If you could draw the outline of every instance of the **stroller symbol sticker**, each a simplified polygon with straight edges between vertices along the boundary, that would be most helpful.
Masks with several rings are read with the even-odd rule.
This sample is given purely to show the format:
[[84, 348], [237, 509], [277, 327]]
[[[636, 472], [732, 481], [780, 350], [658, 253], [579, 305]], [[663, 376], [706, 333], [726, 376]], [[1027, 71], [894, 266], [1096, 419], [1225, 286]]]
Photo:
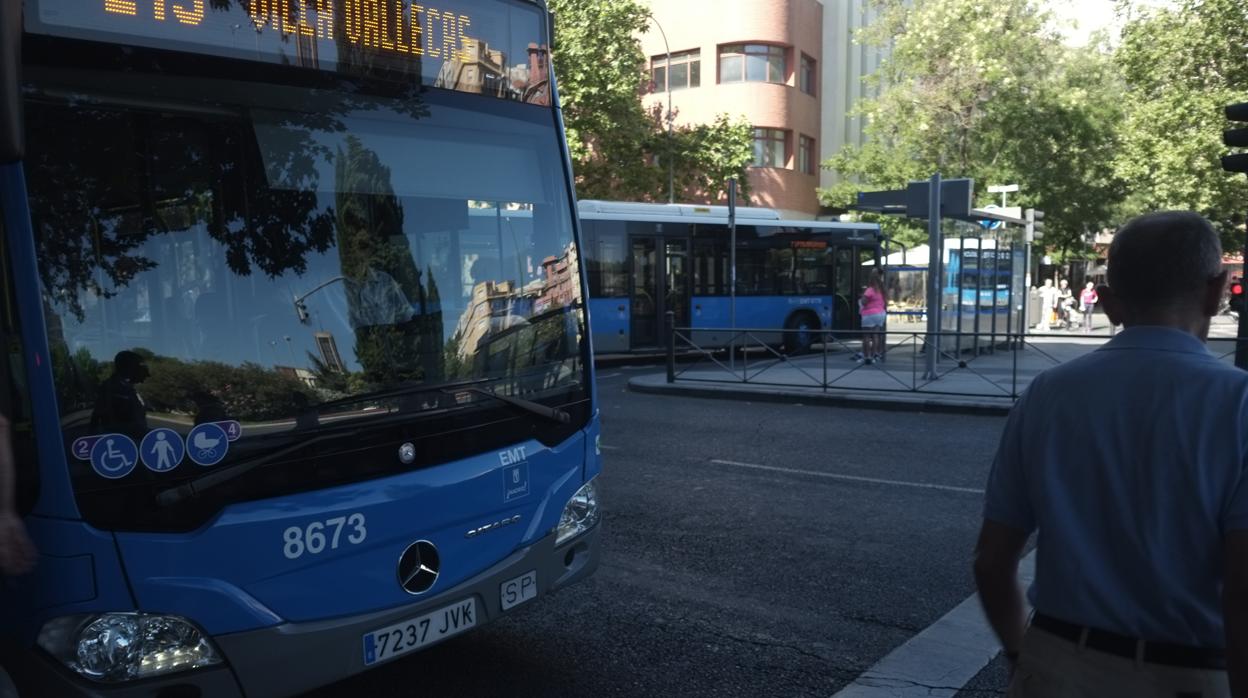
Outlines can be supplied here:
[[187, 456], [195, 463], [202, 466], [214, 466], [223, 461], [229, 449], [229, 442], [227, 434], [217, 423], [206, 423], [194, 427], [187, 436]]
[[101, 476], [108, 479], [119, 479], [131, 474], [138, 462], [138, 450], [133, 440], [121, 434], [107, 434], [99, 437], [91, 448], [90, 459], [93, 469]]

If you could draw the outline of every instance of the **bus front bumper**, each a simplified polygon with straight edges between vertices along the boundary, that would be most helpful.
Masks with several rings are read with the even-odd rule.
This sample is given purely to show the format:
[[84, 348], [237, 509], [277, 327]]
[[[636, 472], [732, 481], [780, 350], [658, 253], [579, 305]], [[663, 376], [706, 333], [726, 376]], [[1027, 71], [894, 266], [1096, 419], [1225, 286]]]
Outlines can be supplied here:
[[[372, 613], [320, 621], [284, 624], [263, 629], [213, 637], [225, 660], [224, 665], [123, 684], [109, 685], [92, 683], [80, 678], [41, 651], [25, 652], [29, 657], [10, 658], [12, 668], [23, 667], [13, 673], [21, 696], [83, 696], [115, 698], [176, 696], [181, 697], [290, 696], [342, 680], [389, 661], [365, 665], [362, 638], [375, 630], [413, 619], [453, 602], [476, 599], [476, 628], [517, 609], [525, 608], [544, 596], [591, 575], [599, 563], [599, 524], [572, 540], [556, 548], [554, 533], [526, 547], [519, 549], [489, 569], [455, 587], [420, 602]], [[503, 584], [535, 570], [537, 577], [537, 596], [506, 611], [502, 609], [501, 591]]]

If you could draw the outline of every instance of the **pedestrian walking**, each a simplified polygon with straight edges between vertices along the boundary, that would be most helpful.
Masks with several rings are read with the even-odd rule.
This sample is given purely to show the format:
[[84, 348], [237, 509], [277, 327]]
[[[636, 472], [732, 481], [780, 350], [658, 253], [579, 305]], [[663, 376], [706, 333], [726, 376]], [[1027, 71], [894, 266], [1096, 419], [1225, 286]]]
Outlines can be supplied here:
[[1062, 328], [1068, 330], [1072, 329], [1072, 311], [1074, 304], [1074, 298], [1073, 293], [1069, 286], [1069, 282], [1065, 279], [1062, 279], [1059, 284], [1055, 307], [1057, 311], [1058, 320], [1061, 324]]
[[1093, 328], [1093, 313], [1099, 297], [1095, 289], [1095, 284], [1089, 280], [1080, 295], [1080, 308], [1083, 318], [1083, 328], [1085, 333], [1090, 333]]
[[[1108, 284], [1097, 296], [1110, 320], [1126, 328], [1098, 350], [1039, 375], [1011, 411], [989, 478], [974, 570], [983, 606], [1013, 668], [1009, 696], [1016, 698], [1172, 698], [1188, 696], [1248, 698], [1248, 418], [1248, 374], [1219, 361], [1204, 346], [1225, 282], [1218, 235], [1207, 221], [1194, 213], [1166, 212], [1135, 218], [1118, 231], [1109, 251]], [[1016, 573], [1030, 533], [1037, 530], [1036, 575], [1028, 594], [1035, 611], [1028, 626]]]

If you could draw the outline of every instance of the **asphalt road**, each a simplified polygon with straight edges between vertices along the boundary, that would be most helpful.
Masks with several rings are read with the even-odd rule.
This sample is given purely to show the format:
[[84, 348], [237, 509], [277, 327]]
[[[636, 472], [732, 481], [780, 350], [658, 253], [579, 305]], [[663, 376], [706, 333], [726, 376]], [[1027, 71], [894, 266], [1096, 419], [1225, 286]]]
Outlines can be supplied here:
[[[828, 696], [972, 594], [970, 556], [981, 508], [981, 490], [1003, 419], [674, 398], [627, 393], [625, 383], [635, 369], [607, 369], [600, 380], [606, 450], [604, 562], [596, 576], [490, 626], [313, 694], [323, 696]], [[988, 670], [976, 684], [990, 694], [1000, 681]]]

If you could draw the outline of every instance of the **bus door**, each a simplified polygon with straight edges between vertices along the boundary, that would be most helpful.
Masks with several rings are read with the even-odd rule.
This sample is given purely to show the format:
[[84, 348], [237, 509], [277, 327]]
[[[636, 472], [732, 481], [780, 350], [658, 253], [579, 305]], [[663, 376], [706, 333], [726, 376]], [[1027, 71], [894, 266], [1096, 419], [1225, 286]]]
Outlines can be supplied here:
[[857, 302], [866, 280], [865, 270], [860, 271], [855, 247], [851, 245], [839, 245], [835, 247], [834, 259], [833, 282], [834, 289], [832, 327], [833, 331], [857, 331], [861, 325]]
[[689, 242], [687, 238], [667, 238], [652, 236], [634, 236], [630, 241], [632, 263], [631, 298], [631, 348], [636, 349], [663, 346], [667, 338], [663, 337], [665, 312], [673, 311], [676, 327], [688, 327], [690, 319]]

